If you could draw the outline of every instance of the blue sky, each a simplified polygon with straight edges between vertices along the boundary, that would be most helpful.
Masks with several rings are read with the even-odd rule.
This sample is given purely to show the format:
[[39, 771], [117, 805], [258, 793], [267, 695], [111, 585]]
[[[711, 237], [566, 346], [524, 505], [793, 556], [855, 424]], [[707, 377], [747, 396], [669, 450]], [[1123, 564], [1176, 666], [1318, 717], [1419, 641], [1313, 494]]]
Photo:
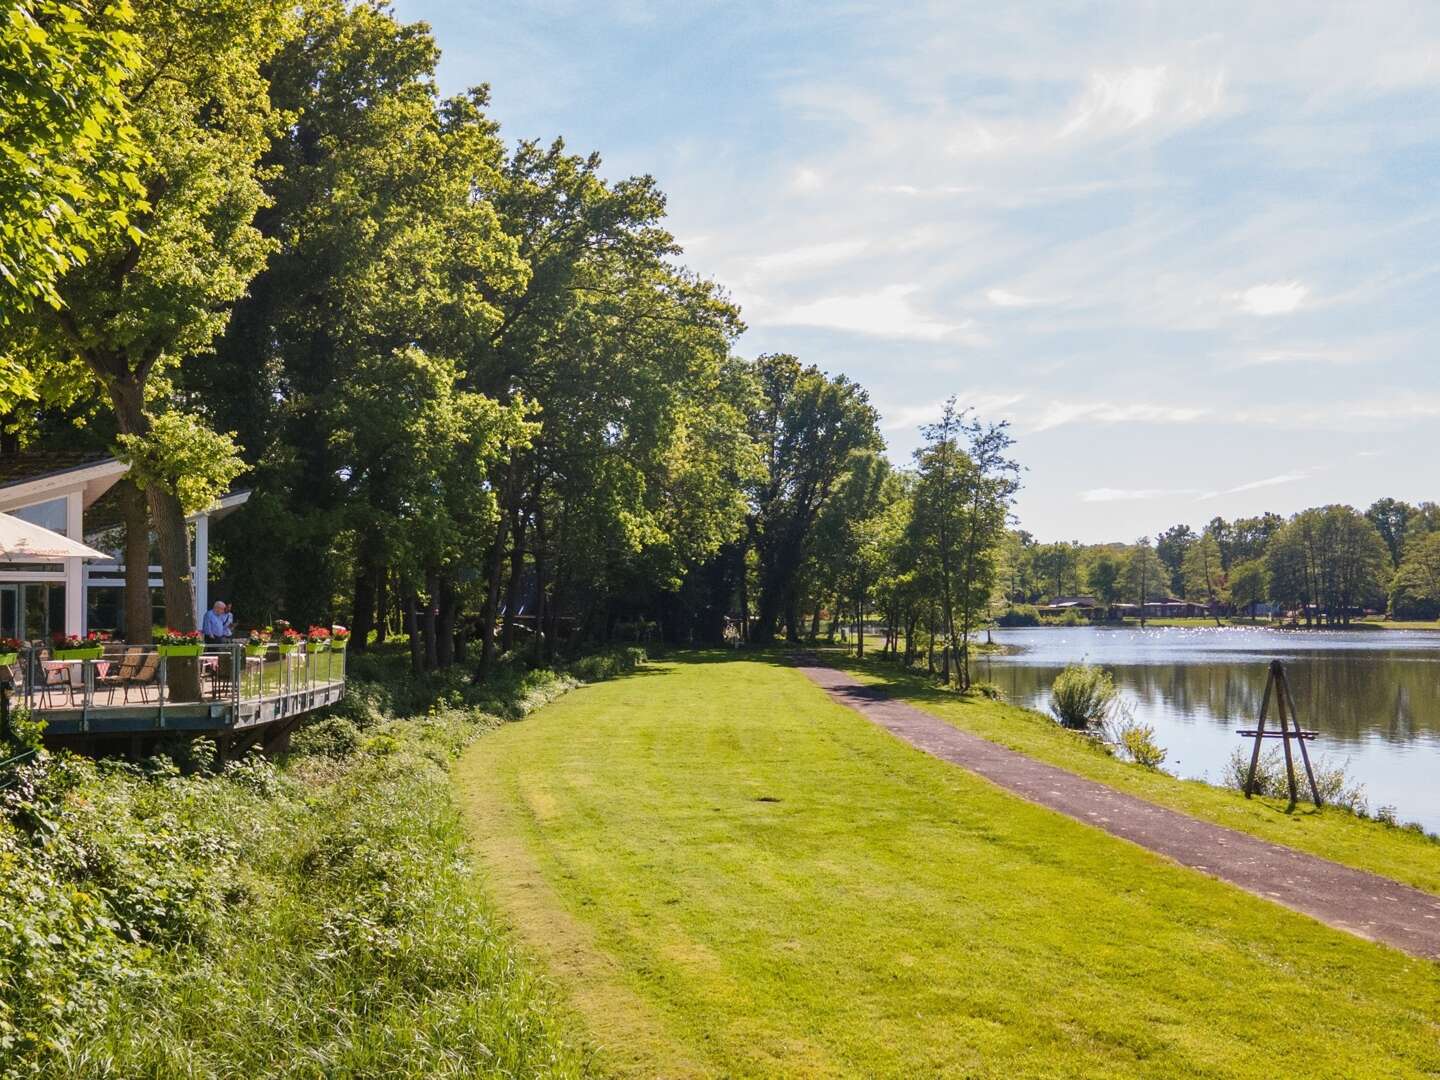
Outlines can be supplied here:
[[431, 22], [444, 53], [440, 78], [447, 93], [488, 81], [505, 138], [564, 136], [573, 150], [600, 150], [609, 174], [653, 173], [669, 196], [670, 220], [691, 267], [725, 284], [746, 314], [745, 353], [785, 351], [863, 382], [882, 411], [892, 458], [907, 461], [919, 425], [952, 393], [987, 417], [1012, 421], [1026, 474], [1017, 512], [1040, 539], [1129, 540], [1174, 524], [1342, 501], [1362, 507], [1377, 497], [1440, 498], [1435, 449], [1440, 431], [1440, 199], [1440, 3], [1184, 3], [716, 4], [534, 0], [527, 4], [400, 0], [398, 15]]

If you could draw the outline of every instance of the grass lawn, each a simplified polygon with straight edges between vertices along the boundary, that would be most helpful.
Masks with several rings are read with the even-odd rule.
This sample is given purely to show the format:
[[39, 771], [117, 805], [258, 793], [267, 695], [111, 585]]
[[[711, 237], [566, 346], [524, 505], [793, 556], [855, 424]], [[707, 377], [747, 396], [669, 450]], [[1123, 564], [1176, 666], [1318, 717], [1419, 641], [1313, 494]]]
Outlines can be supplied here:
[[544, 961], [602, 1049], [600, 1063], [621, 1074], [680, 1076], [1409, 1076], [1440, 1071], [1440, 980], [1435, 966], [1336, 932], [1020, 799], [908, 747], [829, 699], [796, 671], [766, 660], [715, 656], [671, 661], [581, 691], [477, 742], [460, 762], [456, 777], [486, 886], [530, 950]]
[[1243, 797], [1237, 792], [1139, 767], [1109, 756], [1093, 739], [1061, 728], [1049, 717], [1025, 708], [947, 692], [921, 675], [904, 674], [891, 664], [867, 659], [861, 664], [838, 650], [825, 651], [826, 660], [897, 697], [938, 716], [960, 728], [1029, 755], [1160, 804], [1253, 835], [1386, 876], [1440, 895], [1440, 842], [1414, 831], [1359, 818], [1339, 808], [1316, 809], [1306, 801], [1289, 811], [1284, 800]]

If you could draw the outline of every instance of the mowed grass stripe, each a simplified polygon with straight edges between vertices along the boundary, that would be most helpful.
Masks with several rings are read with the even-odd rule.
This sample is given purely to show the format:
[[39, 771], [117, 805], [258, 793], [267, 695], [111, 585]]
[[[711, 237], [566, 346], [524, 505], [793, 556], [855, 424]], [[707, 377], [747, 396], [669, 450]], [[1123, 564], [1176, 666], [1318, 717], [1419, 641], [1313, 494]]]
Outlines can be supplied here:
[[1440, 1068], [1440, 980], [1435, 966], [1350, 938], [1031, 804], [900, 743], [780, 664], [716, 659], [654, 664], [643, 674], [585, 689], [478, 742], [459, 767], [469, 814], [488, 873], [519, 931], [551, 966], [617, 1070], [642, 1075], [1133, 1076], [1420, 1075]]

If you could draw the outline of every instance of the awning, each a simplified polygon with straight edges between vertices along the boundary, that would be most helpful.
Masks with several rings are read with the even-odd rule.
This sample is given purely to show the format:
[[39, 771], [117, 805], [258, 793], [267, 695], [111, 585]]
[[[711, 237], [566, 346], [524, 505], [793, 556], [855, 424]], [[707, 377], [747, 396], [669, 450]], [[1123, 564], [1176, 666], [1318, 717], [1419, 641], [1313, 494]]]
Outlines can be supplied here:
[[110, 556], [63, 535], [11, 515], [0, 514], [0, 562], [51, 562], [67, 558], [106, 559]]

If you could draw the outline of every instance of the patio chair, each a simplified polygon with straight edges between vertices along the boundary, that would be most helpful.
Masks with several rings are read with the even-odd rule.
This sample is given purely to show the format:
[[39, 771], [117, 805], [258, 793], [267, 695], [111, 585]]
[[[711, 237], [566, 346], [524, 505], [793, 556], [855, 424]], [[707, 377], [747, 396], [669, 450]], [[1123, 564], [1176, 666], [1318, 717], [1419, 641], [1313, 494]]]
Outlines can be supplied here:
[[69, 662], [52, 661], [50, 649], [42, 648], [38, 654], [37, 661], [40, 675], [39, 684], [36, 688], [43, 696], [46, 707], [53, 707], [53, 695], [63, 692], [66, 705], [73, 705], [72, 686]]
[[132, 687], [140, 690], [141, 701], [148, 701], [147, 688], [155, 687], [157, 694], [157, 703], [163, 690], [158, 684], [158, 676], [160, 657], [158, 652], [152, 650], [145, 653], [137, 670], [123, 684], [125, 701], [129, 702], [129, 694]]
[[116, 689], [124, 688], [137, 674], [141, 666], [144, 652], [141, 647], [133, 646], [126, 649], [116, 670], [112, 673], [97, 678], [96, 683], [108, 691], [107, 703], [113, 704], [113, 699]]

